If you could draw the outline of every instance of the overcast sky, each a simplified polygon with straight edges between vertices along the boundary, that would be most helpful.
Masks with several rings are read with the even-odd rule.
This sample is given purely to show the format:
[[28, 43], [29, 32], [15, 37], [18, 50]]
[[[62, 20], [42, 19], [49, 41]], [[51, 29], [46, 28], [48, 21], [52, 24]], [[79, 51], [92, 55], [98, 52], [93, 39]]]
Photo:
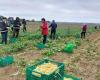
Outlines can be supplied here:
[[9, 16], [15, 16], [13, 17], [17, 16], [28, 19], [34, 19], [39, 20], [43, 17], [44, 17], [48, 20], [50, 20], [55, 19], [56, 21], [69, 22], [95, 22], [100, 23], [100, 0], [0, 0], [0, 15]]

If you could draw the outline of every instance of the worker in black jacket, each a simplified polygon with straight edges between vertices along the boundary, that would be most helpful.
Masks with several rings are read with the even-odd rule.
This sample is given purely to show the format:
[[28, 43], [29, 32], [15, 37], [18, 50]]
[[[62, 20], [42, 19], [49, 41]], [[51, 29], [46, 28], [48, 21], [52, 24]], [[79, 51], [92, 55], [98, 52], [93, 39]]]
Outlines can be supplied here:
[[19, 17], [16, 17], [16, 20], [14, 21], [13, 30], [13, 37], [18, 38], [19, 33], [21, 24], [20, 21]]
[[25, 19], [22, 20], [23, 28], [23, 32], [27, 31], [26, 28], [26, 26], [27, 24]]
[[0, 43], [4, 44], [3, 43], [7, 44], [7, 38], [8, 32], [6, 20], [8, 20], [4, 17], [3, 16], [1, 20], [0, 18], [0, 30], [2, 38], [2, 42]]
[[49, 27], [51, 28], [51, 33], [50, 37], [51, 39], [55, 39], [56, 33], [57, 25], [55, 21], [56, 20], [53, 20]]

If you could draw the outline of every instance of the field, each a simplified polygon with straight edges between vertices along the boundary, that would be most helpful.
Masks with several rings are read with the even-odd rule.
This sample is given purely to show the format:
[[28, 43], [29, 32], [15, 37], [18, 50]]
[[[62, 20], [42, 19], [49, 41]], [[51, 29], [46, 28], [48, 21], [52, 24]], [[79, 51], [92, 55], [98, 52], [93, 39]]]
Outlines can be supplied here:
[[[95, 31], [93, 26], [96, 24], [88, 24], [89, 27], [88, 28], [86, 39], [83, 39], [77, 38], [77, 34], [79, 38], [79, 35], [81, 31], [80, 27], [81, 25], [82, 24], [74, 23], [58, 23], [57, 35], [57, 39], [56, 40], [52, 40], [48, 39], [48, 43], [46, 44], [46, 48], [40, 50], [36, 48], [37, 43], [43, 42], [41, 37], [39, 28], [40, 24], [39, 22], [30, 22], [29, 24], [28, 22], [27, 29], [28, 29], [27, 33], [22, 33], [24, 32], [20, 31], [20, 35], [19, 37], [15, 43], [9, 43], [6, 45], [0, 45], [0, 56], [11, 55], [14, 57], [15, 61], [13, 64], [6, 67], [0, 68], [0, 80], [25, 80], [25, 68], [27, 65], [31, 65], [40, 60], [41, 58], [48, 57], [59, 62], [63, 62], [65, 65], [65, 73], [68, 73], [83, 80], [100, 80], [100, 29], [96, 30]], [[75, 48], [73, 53], [71, 54], [70, 54], [63, 52], [65, 45], [68, 41], [75, 43], [76, 43], [76, 48]], [[11, 32], [9, 29], [9, 39], [8, 39], [9, 41], [11, 36]], [[79, 41], [79, 43], [76, 42]]]

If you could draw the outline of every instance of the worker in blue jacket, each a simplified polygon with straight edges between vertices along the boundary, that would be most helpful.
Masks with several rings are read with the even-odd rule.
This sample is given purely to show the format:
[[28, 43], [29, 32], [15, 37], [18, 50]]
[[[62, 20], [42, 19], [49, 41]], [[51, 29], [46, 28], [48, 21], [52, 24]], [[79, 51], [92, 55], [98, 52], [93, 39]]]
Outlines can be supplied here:
[[50, 37], [51, 39], [55, 39], [56, 38], [56, 34], [57, 24], [55, 21], [56, 20], [53, 20], [49, 27], [51, 28], [51, 33]]

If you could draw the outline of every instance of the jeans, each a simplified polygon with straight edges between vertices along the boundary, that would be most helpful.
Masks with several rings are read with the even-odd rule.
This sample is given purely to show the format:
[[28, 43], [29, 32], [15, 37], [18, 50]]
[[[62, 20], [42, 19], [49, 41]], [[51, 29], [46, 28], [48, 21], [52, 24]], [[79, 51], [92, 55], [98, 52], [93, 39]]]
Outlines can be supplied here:
[[23, 32], [28, 31], [26, 29], [26, 25], [23, 25]]
[[1, 32], [2, 40], [2, 45], [3, 43], [7, 44], [7, 36], [8, 32]]

